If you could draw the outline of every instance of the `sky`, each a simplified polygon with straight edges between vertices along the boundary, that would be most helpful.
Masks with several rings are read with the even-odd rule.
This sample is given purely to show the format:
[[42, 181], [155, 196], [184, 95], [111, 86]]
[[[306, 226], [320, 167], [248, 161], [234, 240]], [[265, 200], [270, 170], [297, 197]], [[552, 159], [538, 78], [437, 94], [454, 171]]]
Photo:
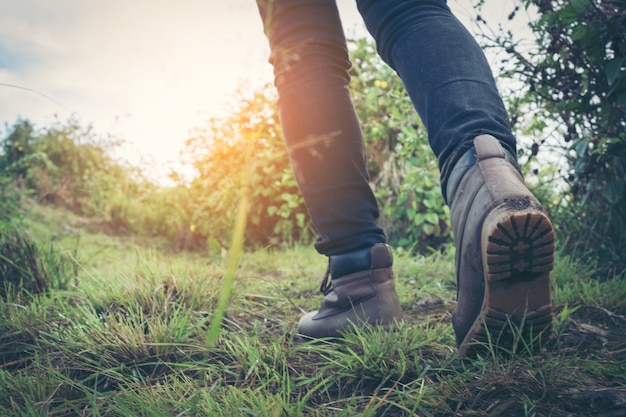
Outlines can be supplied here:
[[[147, 163], [164, 176], [170, 167], [178, 169], [179, 155], [190, 132], [211, 117], [225, 115], [232, 105], [238, 88], [253, 89], [272, 81], [272, 68], [267, 62], [269, 51], [254, 0], [44, 0], [0, 0], [0, 138], [19, 118], [31, 120], [38, 127], [45, 127], [57, 121], [65, 122], [72, 116], [83, 125], [92, 125], [96, 132], [109, 133], [128, 142], [119, 152], [123, 158], [134, 164]], [[345, 30], [349, 34], [367, 35], [353, 0], [337, 0]], [[472, 30], [471, 18], [473, 14], [470, 0], [448, 0], [458, 17]], [[501, 22], [512, 9], [511, 0], [487, 0], [488, 12]]]

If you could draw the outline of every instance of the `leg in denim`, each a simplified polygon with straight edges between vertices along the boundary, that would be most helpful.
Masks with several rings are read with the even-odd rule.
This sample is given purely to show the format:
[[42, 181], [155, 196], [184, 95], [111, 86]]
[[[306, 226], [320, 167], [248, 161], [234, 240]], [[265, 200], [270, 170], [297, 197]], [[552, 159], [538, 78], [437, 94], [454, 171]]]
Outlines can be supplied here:
[[445, 197], [448, 178], [458, 159], [472, 147], [472, 140], [483, 133], [497, 137], [513, 159], [515, 154], [515, 139], [512, 134], [509, 119], [483, 51], [471, 35], [452, 13], [444, 0], [357, 0], [357, 5], [368, 29], [376, 41], [379, 54], [400, 76], [422, 120], [427, 128], [431, 148], [438, 159], [442, 175], [442, 186]]
[[276, 85], [279, 95], [279, 107], [285, 139], [295, 174], [315, 227], [320, 235], [315, 247], [319, 252], [329, 256], [367, 248], [385, 241], [384, 231], [376, 224], [378, 206], [369, 185], [363, 137], [348, 89], [350, 64], [344, 34], [335, 2], [331, 0], [257, 0], [271, 49], [270, 60], [274, 67]]

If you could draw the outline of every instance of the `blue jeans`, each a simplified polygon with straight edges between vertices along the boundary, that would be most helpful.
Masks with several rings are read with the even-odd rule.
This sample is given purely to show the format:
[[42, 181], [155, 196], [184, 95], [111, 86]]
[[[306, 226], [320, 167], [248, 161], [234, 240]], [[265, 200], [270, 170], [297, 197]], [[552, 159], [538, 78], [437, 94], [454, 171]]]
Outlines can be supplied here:
[[[375, 223], [379, 213], [375, 198], [369, 186], [363, 137], [348, 89], [350, 64], [343, 29], [334, 0], [257, 0], [271, 52], [270, 60], [273, 64], [284, 136], [296, 177], [314, 225], [320, 235], [315, 247], [319, 252], [329, 256], [366, 248], [385, 241], [384, 231]], [[471, 148], [473, 138], [481, 134], [490, 134], [499, 139], [505, 149], [515, 156], [515, 142], [505, 108], [497, 90], [491, 70], [479, 45], [452, 13], [444, 0], [357, 0], [357, 5], [366, 25], [376, 42], [378, 51], [383, 60], [399, 74], [412, 101], [427, 129], [430, 145], [439, 162], [444, 198], [448, 178], [458, 159]]]

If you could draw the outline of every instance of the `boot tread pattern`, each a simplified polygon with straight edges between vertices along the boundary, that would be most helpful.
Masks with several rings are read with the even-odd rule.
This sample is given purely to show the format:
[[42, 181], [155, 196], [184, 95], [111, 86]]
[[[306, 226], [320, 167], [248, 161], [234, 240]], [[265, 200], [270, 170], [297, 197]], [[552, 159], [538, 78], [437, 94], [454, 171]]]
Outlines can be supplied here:
[[544, 213], [538, 213], [512, 214], [507, 220], [497, 224], [497, 229], [489, 238], [489, 243], [487, 249], [487, 268], [490, 280], [507, 279], [514, 275], [529, 275], [532, 279], [533, 274], [548, 272], [552, 269], [554, 260], [554, 233], [551, 225]]
[[459, 348], [460, 356], [472, 355], [478, 350], [484, 350], [484, 346], [489, 343], [510, 349], [521, 339], [532, 342], [542, 333], [549, 331], [552, 326], [552, 306], [550, 300], [549, 274], [553, 267], [555, 238], [552, 225], [543, 212], [533, 210], [504, 215], [496, 224], [487, 237], [483, 258], [485, 271], [485, 297], [481, 312]]

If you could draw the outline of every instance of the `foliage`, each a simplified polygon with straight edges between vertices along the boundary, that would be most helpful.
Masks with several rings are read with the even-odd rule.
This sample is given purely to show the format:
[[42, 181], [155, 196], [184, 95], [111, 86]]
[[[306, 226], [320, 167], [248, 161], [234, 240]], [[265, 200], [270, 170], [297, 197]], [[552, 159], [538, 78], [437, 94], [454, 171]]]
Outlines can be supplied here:
[[[216, 246], [222, 246], [232, 227], [234, 210], [243, 191], [250, 196], [250, 213], [246, 234], [250, 244], [274, 244], [311, 238], [311, 231], [307, 211], [292, 173], [282, 137], [274, 90], [267, 86], [248, 98], [240, 97], [238, 107], [227, 117], [209, 119], [207, 127], [198, 130], [187, 142], [185, 153], [199, 175], [190, 183], [193, 232]], [[365, 137], [371, 183], [381, 207], [381, 221], [393, 245], [422, 251], [429, 247], [437, 247], [450, 239], [449, 212], [441, 195], [437, 165], [427, 142], [426, 134], [398, 77], [378, 57], [370, 40], [362, 39], [352, 42], [351, 55], [353, 62], [351, 89]]]
[[191, 225], [193, 232], [205, 238], [209, 246], [225, 247], [232, 230], [238, 202], [245, 192], [249, 202], [248, 224], [245, 238], [253, 245], [279, 244], [311, 237], [308, 215], [291, 169], [281, 132], [275, 96], [268, 85], [248, 98], [240, 97], [238, 106], [227, 118], [210, 118], [206, 127], [197, 129], [192, 137], [187, 140], [184, 155], [196, 170], [197, 176], [189, 185], [191, 204]]
[[34, 126], [28, 120], [19, 121], [13, 126], [12, 130], [2, 142], [1, 147], [0, 169], [6, 173], [11, 173], [13, 177], [24, 177], [28, 171], [27, 159], [33, 159], [33, 140], [35, 132]]
[[362, 124], [367, 147], [370, 177], [382, 212], [381, 221], [393, 246], [410, 248], [422, 252], [429, 248], [436, 248], [450, 241], [450, 227], [449, 210], [442, 197], [437, 162], [429, 146], [426, 132], [399, 78], [393, 70], [382, 62], [376, 53], [374, 45], [367, 38], [351, 41], [351, 58], [353, 62], [351, 88], [356, 109]]
[[[94, 229], [110, 233], [166, 238], [173, 248], [187, 249], [203, 247], [207, 238], [199, 239], [193, 228], [191, 191], [178, 179], [179, 187], [161, 187], [146, 179], [140, 170], [125, 165], [114, 158], [114, 151], [122, 142], [114, 138], [96, 134], [90, 126], [84, 127], [74, 119], [38, 130], [27, 120], [18, 120], [0, 142], [0, 165], [3, 174], [0, 184], [0, 191], [4, 197], [0, 205], [3, 209], [1, 216], [2, 224], [11, 225], [21, 214], [19, 205], [24, 192], [41, 202], [66, 208], [79, 215]], [[204, 192], [195, 195], [201, 200]]]
[[539, 12], [530, 24], [534, 37], [534, 47], [528, 48], [511, 33], [499, 33], [490, 40], [506, 51], [505, 66], [507, 76], [527, 87], [514, 92], [514, 121], [526, 124], [527, 132], [534, 134], [536, 139], [528, 153], [532, 159], [551, 145], [548, 136], [557, 140], [555, 146], [564, 157], [568, 167], [561, 171], [561, 180], [567, 186], [554, 213], [564, 242], [570, 250], [597, 258], [608, 267], [606, 273], [612, 273], [626, 266], [626, 192], [624, 179], [626, 174], [626, 31], [626, 8], [622, 0], [526, 0], [524, 5]]
[[22, 217], [22, 202], [21, 204], [22, 194], [17, 187], [13, 178], [9, 176], [0, 175], [0, 230], [10, 226], [14, 222]]
[[17, 163], [25, 152], [22, 143], [28, 143], [28, 139], [32, 134], [34, 128], [29, 122], [25, 121], [15, 125], [14, 129], [5, 139], [0, 141], [0, 231], [14, 226], [22, 218], [23, 214], [22, 200], [27, 190], [24, 190], [23, 179], [25, 164]]
[[17, 201], [17, 197], [11, 184], [17, 183], [39, 201], [67, 208], [78, 214], [88, 217], [107, 231], [119, 233], [152, 231], [156, 226], [146, 223], [151, 220], [161, 226], [171, 213], [161, 213], [161, 218], [155, 219], [149, 209], [163, 206], [161, 202], [152, 204], [139, 204], [144, 200], [154, 201], [148, 197], [156, 190], [156, 186], [144, 178], [139, 169], [128, 167], [114, 158], [113, 152], [122, 142], [112, 137], [97, 135], [90, 126], [84, 127], [78, 121], [71, 119], [65, 123], [59, 122], [39, 131], [27, 120], [18, 120], [0, 143], [0, 168], [3, 172], [2, 193], [12, 198], [2, 205]]
[[[179, 248], [208, 248], [219, 251], [227, 246], [238, 202], [245, 193], [249, 202], [248, 226], [246, 230], [247, 244], [254, 246], [312, 240], [313, 234], [307, 210], [294, 177], [282, 136], [274, 88], [266, 86], [248, 95], [240, 93], [236, 105], [228, 116], [211, 118], [188, 139], [183, 156], [195, 168], [196, 176], [190, 182], [178, 181], [176, 187], [159, 187], [145, 180], [140, 171], [123, 165], [112, 158], [112, 150], [121, 143], [117, 139], [96, 135], [90, 126], [84, 127], [74, 120], [38, 131], [27, 119], [16, 122], [9, 134], [1, 142], [0, 165], [12, 180], [19, 179], [42, 201], [65, 207], [90, 218], [110, 232], [162, 236]], [[439, 246], [450, 239], [449, 212], [441, 197], [437, 164], [428, 145], [425, 132], [399, 79], [378, 57], [371, 41], [361, 39], [351, 43], [353, 66], [351, 87], [365, 136], [371, 182], [381, 209], [381, 221], [393, 245], [420, 251]]]

